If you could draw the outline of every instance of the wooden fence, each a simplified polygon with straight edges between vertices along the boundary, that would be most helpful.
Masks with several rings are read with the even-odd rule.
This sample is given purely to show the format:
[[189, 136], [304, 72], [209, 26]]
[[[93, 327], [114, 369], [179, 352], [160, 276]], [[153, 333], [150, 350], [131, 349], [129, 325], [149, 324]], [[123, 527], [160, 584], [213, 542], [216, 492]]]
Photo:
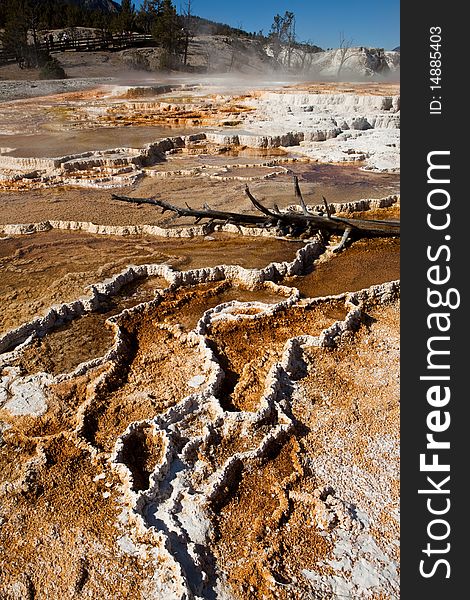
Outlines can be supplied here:
[[[82, 37], [73, 38], [66, 34], [59, 39], [54, 37], [51, 42], [49, 36], [39, 41], [35, 46], [31, 46], [32, 49], [46, 50], [53, 54], [57, 52], [72, 51], [82, 51], [80, 52], [105, 50], [106, 51], [116, 51], [133, 47], [142, 47], [157, 46], [155, 40], [151, 35], [131, 33], [131, 34]], [[16, 62], [19, 58], [12, 53], [5, 52], [0, 47], [0, 63]]]

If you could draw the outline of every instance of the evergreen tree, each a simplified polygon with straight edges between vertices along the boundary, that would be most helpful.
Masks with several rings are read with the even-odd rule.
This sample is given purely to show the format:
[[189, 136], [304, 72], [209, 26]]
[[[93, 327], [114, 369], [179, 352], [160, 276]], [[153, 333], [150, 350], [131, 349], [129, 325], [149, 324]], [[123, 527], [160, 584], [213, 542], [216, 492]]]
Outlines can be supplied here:
[[0, 2], [0, 28], [3, 28], [6, 22], [7, 3], [5, 2]]
[[122, 0], [121, 6], [121, 10], [115, 19], [114, 24], [114, 28], [117, 32], [122, 33], [131, 33], [134, 29], [136, 15], [134, 6], [131, 2], [131, 0]]
[[162, 0], [156, 20], [151, 32], [156, 41], [165, 51], [170, 56], [175, 56], [181, 52], [184, 41], [184, 34], [181, 21], [171, 0]]
[[137, 15], [136, 20], [139, 27], [143, 32], [150, 35], [160, 12], [162, 3], [161, 0], [144, 0], [144, 1]]
[[2, 45], [5, 51], [15, 55], [19, 61], [23, 61], [25, 56], [28, 44], [29, 14], [31, 7], [30, 0], [9, 0], [4, 9], [4, 30], [1, 36]]
[[77, 27], [81, 25], [83, 21], [83, 14], [81, 8], [76, 5], [72, 4], [65, 7], [65, 19], [64, 26], [67, 28], [73, 28]]
[[37, 68], [48, 64], [50, 68], [48, 72], [54, 71], [58, 76], [66, 76], [59, 68], [58, 63], [54, 64], [47, 50], [41, 49], [40, 44], [43, 40], [40, 39], [40, 30], [48, 26], [51, 13], [50, 12], [57, 0], [5, 0], [4, 7], [4, 30], [1, 36], [2, 45], [5, 51], [14, 55], [20, 67]]

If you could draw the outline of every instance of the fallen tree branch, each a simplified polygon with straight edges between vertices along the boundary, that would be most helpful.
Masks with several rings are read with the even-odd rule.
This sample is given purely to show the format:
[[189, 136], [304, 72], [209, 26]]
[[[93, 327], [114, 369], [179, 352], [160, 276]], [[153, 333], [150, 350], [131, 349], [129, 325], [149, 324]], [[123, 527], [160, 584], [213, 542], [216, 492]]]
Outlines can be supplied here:
[[[319, 229], [325, 230], [331, 233], [341, 234], [347, 229], [351, 229], [351, 233], [360, 235], [358, 237], [391, 237], [400, 235], [400, 223], [397, 221], [373, 220], [349, 218], [342, 218], [329, 215], [325, 216], [308, 212], [308, 214], [302, 214], [291, 211], [273, 213], [258, 201], [254, 197], [247, 187], [245, 191], [256, 208], [262, 212], [284, 223], [299, 226], [304, 225], [305, 227], [309, 225]], [[330, 214], [330, 211], [325, 199], [326, 206]]]
[[168, 210], [176, 213], [180, 217], [194, 217], [198, 223], [201, 219], [218, 220], [225, 222], [231, 222], [241, 224], [266, 226], [266, 219], [259, 215], [242, 214], [224, 211], [211, 210], [206, 204], [204, 209], [193, 209], [187, 205], [188, 208], [179, 207], [162, 200], [154, 198], [136, 198], [114, 194], [111, 195], [113, 199], [136, 204], [149, 204], [157, 206], [161, 208], [163, 213]]
[[296, 175], [294, 178], [294, 183], [295, 195], [298, 199], [304, 215], [308, 215], [310, 214], [303, 198], [298, 181], [298, 177]]
[[309, 211], [302, 196], [297, 177], [293, 179], [295, 193], [302, 209], [302, 213], [291, 211], [281, 211], [275, 204], [273, 209], [269, 209], [256, 199], [247, 185], [245, 191], [253, 206], [262, 214], [258, 215], [216, 210], [211, 208], [205, 203], [202, 209], [193, 209], [186, 202], [186, 208], [177, 206], [157, 198], [135, 198], [115, 194], [111, 195], [116, 200], [138, 204], [149, 204], [160, 207], [163, 212], [170, 211], [179, 217], [193, 217], [197, 223], [204, 219], [212, 223], [217, 222], [225, 224], [230, 223], [238, 226], [277, 227], [283, 235], [312, 235], [316, 232], [320, 232], [324, 237], [331, 234], [342, 235], [342, 240], [335, 250], [338, 251], [344, 248], [349, 239], [357, 239], [363, 237], [394, 237], [400, 235], [400, 225], [399, 221], [374, 220], [336, 217], [331, 214], [330, 208], [325, 198], [323, 197], [326, 212], [326, 216]]
[[272, 212], [267, 208], [262, 205], [251, 193], [247, 184], [244, 191], [252, 203], [259, 211], [273, 219], [277, 219], [278, 217], [282, 216], [276, 206], [275, 208], [276, 212]]
[[339, 244], [333, 248], [333, 253], [337, 253], [343, 250], [346, 246], [348, 241], [349, 241], [351, 232], [351, 228], [347, 227], [344, 231], [341, 239]]

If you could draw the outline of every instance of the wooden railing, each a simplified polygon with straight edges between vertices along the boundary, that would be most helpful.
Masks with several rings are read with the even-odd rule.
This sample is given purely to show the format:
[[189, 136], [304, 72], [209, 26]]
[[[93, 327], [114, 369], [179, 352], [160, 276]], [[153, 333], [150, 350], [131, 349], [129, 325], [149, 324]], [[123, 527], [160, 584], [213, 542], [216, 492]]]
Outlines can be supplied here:
[[[42, 50], [47, 50], [51, 53], [69, 51], [97, 51], [102, 50], [115, 51], [133, 47], [157, 46], [156, 41], [151, 35], [132, 33], [131, 34], [82, 37], [73, 38], [67, 36], [60, 39], [53, 39], [51, 43], [47, 37], [36, 44], [36, 48]], [[12, 53], [3, 51], [0, 47], [0, 63], [14, 62], [19, 58]]]

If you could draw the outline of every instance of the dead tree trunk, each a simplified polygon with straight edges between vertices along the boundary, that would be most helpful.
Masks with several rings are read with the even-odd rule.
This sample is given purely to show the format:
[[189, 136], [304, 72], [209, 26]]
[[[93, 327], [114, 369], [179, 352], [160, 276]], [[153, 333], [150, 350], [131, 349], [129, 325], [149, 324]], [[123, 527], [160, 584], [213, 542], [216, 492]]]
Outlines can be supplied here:
[[155, 198], [136, 198], [112, 194], [113, 199], [140, 205], [141, 204], [148, 204], [160, 207], [163, 213], [167, 211], [173, 211], [177, 217], [193, 217], [197, 225], [203, 218], [211, 222], [220, 221], [218, 222], [257, 226], [261, 227], [266, 226], [267, 219], [261, 215], [242, 214], [224, 211], [213, 210], [206, 203], [202, 209], [193, 209], [187, 205], [186, 208], [173, 205], [163, 200]]
[[302, 213], [291, 210], [281, 211], [275, 204], [272, 210], [266, 207], [254, 197], [246, 185], [245, 193], [260, 214], [256, 215], [214, 210], [205, 203], [202, 209], [193, 209], [186, 204], [186, 208], [176, 206], [157, 198], [135, 198], [113, 194], [112, 197], [116, 200], [138, 204], [149, 204], [160, 207], [163, 212], [170, 211], [179, 217], [193, 217], [198, 224], [203, 219], [211, 223], [231, 223], [238, 226], [265, 227], [277, 227], [282, 235], [303, 236], [312, 235], [319, 232], [325, 235], [341, 235], [342, 239], [336, 250], [342, 249], [350, 239], [356, 239], [364, 237], [395, 237], [400, 236], [400, 225], [399, 221], [374, 220], [336, 217], [332, 215], [325, 197], [324, 202], [326, 215], [310, 211], [304, 201], [299, 187], [297, 178], [294, 178], [295, 195], [302, 209]]

